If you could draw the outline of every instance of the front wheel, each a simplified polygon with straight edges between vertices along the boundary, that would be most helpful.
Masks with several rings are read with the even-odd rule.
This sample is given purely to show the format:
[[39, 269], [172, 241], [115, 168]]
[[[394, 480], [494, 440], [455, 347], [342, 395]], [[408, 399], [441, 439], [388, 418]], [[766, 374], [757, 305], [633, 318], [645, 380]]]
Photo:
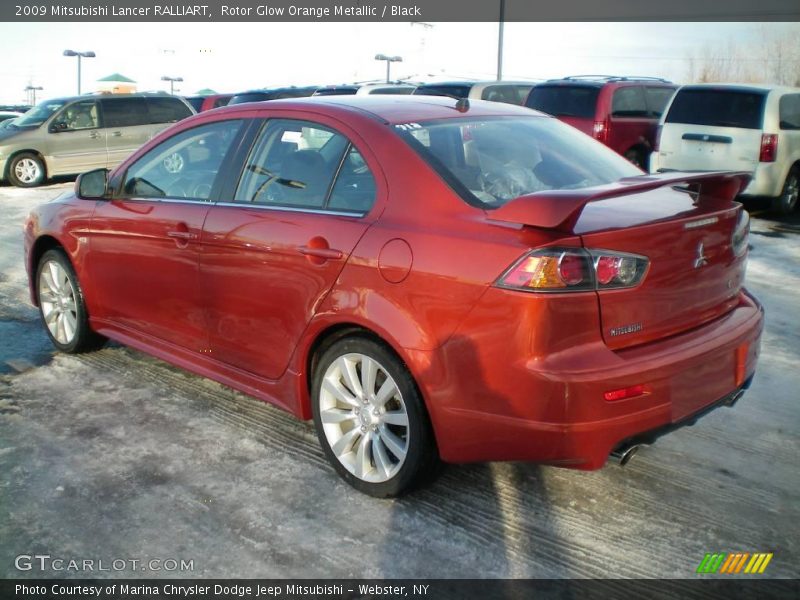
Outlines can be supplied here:
[[789, 171], [780, 195], [772, 200], [772, 210], [779, 215], [788, 216], [798, 207], [798, 197], [800, 194], [800, 169], [796, 166]]
[[384, 346], [368, 338], [352, 337], [338, 341], [322, 354], [314, 373], [312, 388], [312, 409], [318, 437], [328, 459], [343, 479], [361, 492], [381, 498], [397, 496], [419, 484], [434, 470], [438, 457], [429, 420], [423, 402], [410, 374], [400, 360]]
[[40, 158], [34, 154], [30, 153], [21, 153], [13, 158], [10, 163], [8, 174], [10, 182], [17, 187], [35, 187], [43, 183], [45, 176], [45, 168]]
[[41, 315], [49, 337], [58, 350], [68, 353], [77, 353], [96, 349], [103, 345], [105, 339], [91, 330], [88, 323], [88, 318], [78, 280], [73, 268], [63, 251], [54, 249], [46, 252], [39, 262], [37, 273], [37, 297]]

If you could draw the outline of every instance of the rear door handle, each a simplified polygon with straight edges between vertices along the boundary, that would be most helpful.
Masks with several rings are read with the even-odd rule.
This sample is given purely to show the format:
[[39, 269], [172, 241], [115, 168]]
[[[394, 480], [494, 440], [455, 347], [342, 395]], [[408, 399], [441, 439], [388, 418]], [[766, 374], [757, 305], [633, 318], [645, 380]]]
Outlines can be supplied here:
[[114, 137], [120, 137], [122, 136], [122, 132], [120, 131], [115, 131], [114, 133], [113, 131], [111, 135]]
[[192, 232], [184, 231], [168, 231], [167, 236], [171, 238], [185, 240], [192, 240], [197, 239], [197, 234]]
[[297, 248], [301, 254], [308, 256], [329, 260], [337, 260], [343, 257], [342, 251], [336, 249], [326, 248], [317, 248], [306, 246], [301, 246]]

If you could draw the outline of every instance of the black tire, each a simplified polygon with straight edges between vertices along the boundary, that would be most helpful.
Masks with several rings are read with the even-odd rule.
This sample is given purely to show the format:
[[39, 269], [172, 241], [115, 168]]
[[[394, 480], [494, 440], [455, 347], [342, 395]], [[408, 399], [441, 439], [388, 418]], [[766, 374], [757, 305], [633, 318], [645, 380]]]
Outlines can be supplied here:
[[[45, 329], [53, 344], [59, 351], [67, 353], [78, 353], [96, 350], [104, 345], [107, 339], [91, 330], [84, 302], [83, 293], [73, 267], [62, 249], [51, 249], [43, 254], [37, 267], [35, 284], [40, 313]], [[55, 283], [52, 272], [63, 273], [65, 279], [59, 282], [66, 295], [72, 297], [73, 301], [59, 303], [48, 288], [49, 284], [43, 282], [43, 272], [46, 268], [48, 273], [44, 277]], [[51, 329], [47, 319], [53, 319], [52, 308], [57, 312], [56, 321], [63, 315], [61, 330], [57, 329], [55, 334]], [[62, 325], [67, 320], [75, 325], [72, 334], [58, 339], [59, 331], [66, 333], [74, 326]], [[70, 288], [67, 292], [65, 283]], [[58, 266], [56, 270], [52, 263]]]
[[26, 188], [36, 187], [42, 184], [45, 180], [45, 167], [41, 159], [36, 155], [31, 153], [23, 152], [13, 157], [8, 166], [8, 179], [14, 186]]
[[[396, 497], [428, 481], [436, 472], [439, 465], [438, 453], [428, 415], [416, 384], [405, 366], [390, 349], [378, 342], [365, 337], [349, 337], [337, 341], [320, 356], [313, 374], [311, 394], [313, 418], [320, 443], [327, 458], [337, 472], [345, 481], [356, 489], [371, 496], [381, 498]], [[401, 409], [407, 417], [407, 426], [399, 427], [405, 434], [402, 440], [407, 449], [402, 462], [391, 451], [391, 444], [379, 441], [386, 429], [396, 427], [391, 424], [380, 423], [373, 425], [375, 431], [365, 428], [362, 416], [348, 418], [348, 424], [354, 425], [348, 432], [356, 435], [341, 461], [334, 451], [323, 424], [322, 415], [323, 410], [340, 410], [321, 407], [323, 381], [330, 368], [336, 370], [339, 359], [361, 355], [374, 361], [379, 369], [375, 375], [373, 389], [391, 377], [400, 395], [394, 394], [384, 407], [396, 403], [387, 414], [398, 414], [397, 407], [402, 405]], [[380, 474], [379, 463], [377, 453], [390, 458], [397, 470], [387, 479], [380, 481], [370, 481], [358, 476], [342, 463], [345, 457], [358, 454], [356, 448], [366, 436], [364, 455], [373, 477], [385, 477], [389, 471]], [[364, 373], [362, 369], [358, 371], [359, 386], [363, 389]], [[350, 425], [329, 422], [327, 426], [342, 429]], [[369, 412], [375, 405], [362, 400], [365, 406], [361, 409]], [[332, 396], [327, 391], [328, 402]], [[375, 420], [384, 419], [376, 415]], [[352, 412], [358, 411], [357, 406]]]
[[624, 157], [630, 162], [644, 171], [648, 173], [649, 167], [648, 153], [640, 148], [632, 148], [624, 153]]
[[793, 213], [797, 209], [800, 204], [798, 197], [800, 194], [800, 168], [796, 165], [790, 169], [782, 189], [781, 195], [772, 199], [771, 206], [773, 212], [782, 216], [787, 216]]

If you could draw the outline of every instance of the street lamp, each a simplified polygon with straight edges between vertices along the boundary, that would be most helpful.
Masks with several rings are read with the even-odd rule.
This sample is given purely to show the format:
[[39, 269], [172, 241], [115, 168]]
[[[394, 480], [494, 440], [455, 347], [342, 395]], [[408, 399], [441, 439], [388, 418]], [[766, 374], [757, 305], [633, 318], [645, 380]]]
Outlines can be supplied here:
[[182, 77], [176, 77], [162, 76], [161, 79], [163, 81], [169, 81], [170, 83], [170, 94], [174, 96], [174, 83], [179, 82], [183, 82], [183, 81]]
[[31, 105], [36, 106], [36, 92], [43, 90], [43, 87], [37, 86], [28, 85], [25, 89], [26, 92], [28, 92], [28, 96], [32, 99]]
[[63, 56], [73, 57], [73, 56], [77, 57], [78, 62], [77, 79], [77, 85], [78, 95], [82, 94], [81, 93], [81, 58], [92, 58], [97, 55], [92, 51], [78, 52], [68, 49], [63, 52]]
[[389, 83], [390, 81], [390, 64], [393, 62], [402, 62], [403, 60], [401, 56], [389, 56], [382, 54], [375, 55], [375, 60], [386, 61], [386, 82]]

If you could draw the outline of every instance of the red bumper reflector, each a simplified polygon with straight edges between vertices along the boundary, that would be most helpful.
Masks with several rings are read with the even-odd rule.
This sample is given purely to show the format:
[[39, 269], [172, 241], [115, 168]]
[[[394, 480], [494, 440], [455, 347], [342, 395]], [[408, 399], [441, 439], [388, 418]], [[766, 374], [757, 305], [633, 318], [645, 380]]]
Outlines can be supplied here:
[[610, 391], [604, 393], [604, 399], [607, 401], [616, 401], [644, 395], [646, 392], [645, 386], [641, 384], [616, 390]]
[[749, 343], [745, 343], [736, 348], [736, 360], [735, 383], [737, 387], [742, 385], [745, 380], [747, 362], [747, 358], [749, 353]]

